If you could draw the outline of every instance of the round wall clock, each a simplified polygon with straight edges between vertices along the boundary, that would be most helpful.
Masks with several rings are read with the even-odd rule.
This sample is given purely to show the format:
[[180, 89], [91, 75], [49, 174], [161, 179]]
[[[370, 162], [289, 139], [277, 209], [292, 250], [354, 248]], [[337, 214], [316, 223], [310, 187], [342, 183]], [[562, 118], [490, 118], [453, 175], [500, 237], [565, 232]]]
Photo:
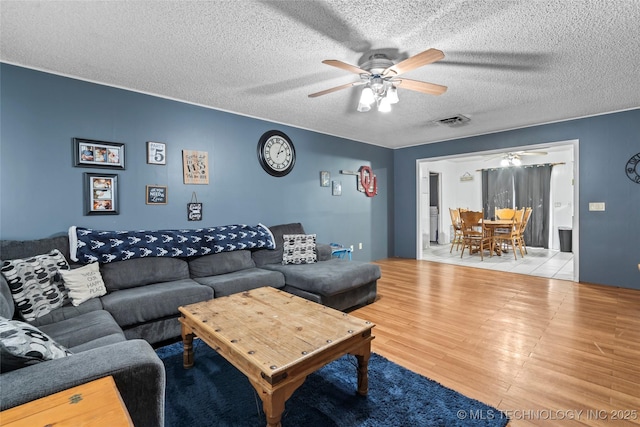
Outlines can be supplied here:
[[625, 171], [628, 177], [634, 182], [640, 184], [640, 152], [630, 158], [625, 167]]
[[263, 169], [269, 174], [276, 177], [282, 177], [291, 172], [294, 166], [296, 158], [295, 149], [293, 143], [287, 135], [279, 131], [272, 130], [263, 134], [260, 139], [257, 148], [258, 159]]

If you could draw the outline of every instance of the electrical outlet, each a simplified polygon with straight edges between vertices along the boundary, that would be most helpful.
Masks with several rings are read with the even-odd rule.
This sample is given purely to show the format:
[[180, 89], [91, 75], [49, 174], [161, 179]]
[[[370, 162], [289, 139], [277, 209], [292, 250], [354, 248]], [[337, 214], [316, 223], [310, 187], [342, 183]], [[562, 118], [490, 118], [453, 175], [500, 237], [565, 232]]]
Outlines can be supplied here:
[[605, 211], [605, 203], [603, 202], [590, 202], [589, 205], [589, 211]]
[[358, 245], [359, 250], [362, 250], [363, 246], [364, 245], [360, 242]]
[[350, 245], [350, 248], [353, 253], [354, 247], [353, 245], [352, 245]]

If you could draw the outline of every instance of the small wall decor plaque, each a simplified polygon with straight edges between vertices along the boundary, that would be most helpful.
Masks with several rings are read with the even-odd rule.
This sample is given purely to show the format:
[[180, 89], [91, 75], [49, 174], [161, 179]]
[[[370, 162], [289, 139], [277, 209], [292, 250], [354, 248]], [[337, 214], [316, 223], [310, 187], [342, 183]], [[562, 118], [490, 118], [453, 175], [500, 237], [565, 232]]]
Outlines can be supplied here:
[[110, 214], [114, 215], [118, 215], [118, 175], [114, 174], [106, 174], [84, 173], [84, 193], [85, 215], [106, 215]]
[[166, 165], [166, 143], [147, 141], [147, 163], [150, 164], [162, 165]]
[[337, 196], [341, 196], [342, 190], [341, 181], [332, 181], [332, 195]]
[[330, 185], [330, 172], [326, 171], [321, 171], [320, 174], [320, 185], [323, 187], [329, 187]]
[[120, 143], [92, 140], [77, 138], [73, 138], [74, 160], [74, 166], [79, 167], [89, 167], [106, 168], [125, 169], [125, 155], [124, 144]]
[[209, 184], [209, 176], [208, 153], [203, 151], [183, 150], [183, 168], [184, 184]]
[[202, 203], [197, 201], [197, 197], [195, 191], [192, 194], [191, 202], [187, 204], [187, 209], [188, 221], [202, 221]]
[[167, 186], [153, 185], [146, 185], [146, 204], [153, 205], [167, 204]]

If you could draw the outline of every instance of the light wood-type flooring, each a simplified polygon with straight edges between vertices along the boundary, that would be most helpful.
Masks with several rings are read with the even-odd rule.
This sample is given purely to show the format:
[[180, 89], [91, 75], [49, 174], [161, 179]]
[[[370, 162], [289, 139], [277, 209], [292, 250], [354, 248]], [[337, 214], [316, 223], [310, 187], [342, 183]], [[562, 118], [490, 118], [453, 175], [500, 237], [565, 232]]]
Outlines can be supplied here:
[[[511, 420], [508, 426], [550, 425], [596, 425], [607, 426], [640, 425], [640, 291], [460, 266], [407, 259], [392, 258], [375, 262], [382, 268], [382, 277], [378, 282], [378, 299], [373, 303], [350, 313], [374, 322], [372, 351], [461, 393], [505, 411]], [[491, 417], [497, 414], [466, 413], [460, 416]]]

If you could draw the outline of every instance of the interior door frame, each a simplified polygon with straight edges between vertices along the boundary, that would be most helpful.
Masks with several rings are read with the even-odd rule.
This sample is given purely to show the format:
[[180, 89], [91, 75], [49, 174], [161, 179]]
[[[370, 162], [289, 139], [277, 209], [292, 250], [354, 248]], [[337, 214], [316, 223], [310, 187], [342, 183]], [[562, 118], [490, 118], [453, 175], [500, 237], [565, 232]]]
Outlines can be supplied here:
[[[571, 146], [573, 151], [573, 204], [572, 235], [573, 269], [574, 281], [579, 283], [579, 205], [579, 140], [575, 139], [514, 147], [508, 147], [483, 151], [469, 152], [453, 155], [416, 159], [416, 193], [415, 197], [416, 213], [416, 225], [415, 229], [416, 241], [416, 260], [423, 260], [423, 242], [420, 224], [421, 215], [423, 214], [420, 200], [420, 196], [423, 190], [422, 185], [429, 185], [429, 171], [430, 173], [429, 163], [438, 161], [456, 159], [473, 156], [497, 154], [507, 151], [538, 150], [550, 147], [565, 146]], [[425, 184], [421, 178], [421, 166], [426, 165], [427, 180]], [[440, 174], [440, 181], [439, 202], [441, 205], [442, 189], [442, 172], [432, 171]], [[444, 222], [441, 211], [440, 213], [440, 226]]]

